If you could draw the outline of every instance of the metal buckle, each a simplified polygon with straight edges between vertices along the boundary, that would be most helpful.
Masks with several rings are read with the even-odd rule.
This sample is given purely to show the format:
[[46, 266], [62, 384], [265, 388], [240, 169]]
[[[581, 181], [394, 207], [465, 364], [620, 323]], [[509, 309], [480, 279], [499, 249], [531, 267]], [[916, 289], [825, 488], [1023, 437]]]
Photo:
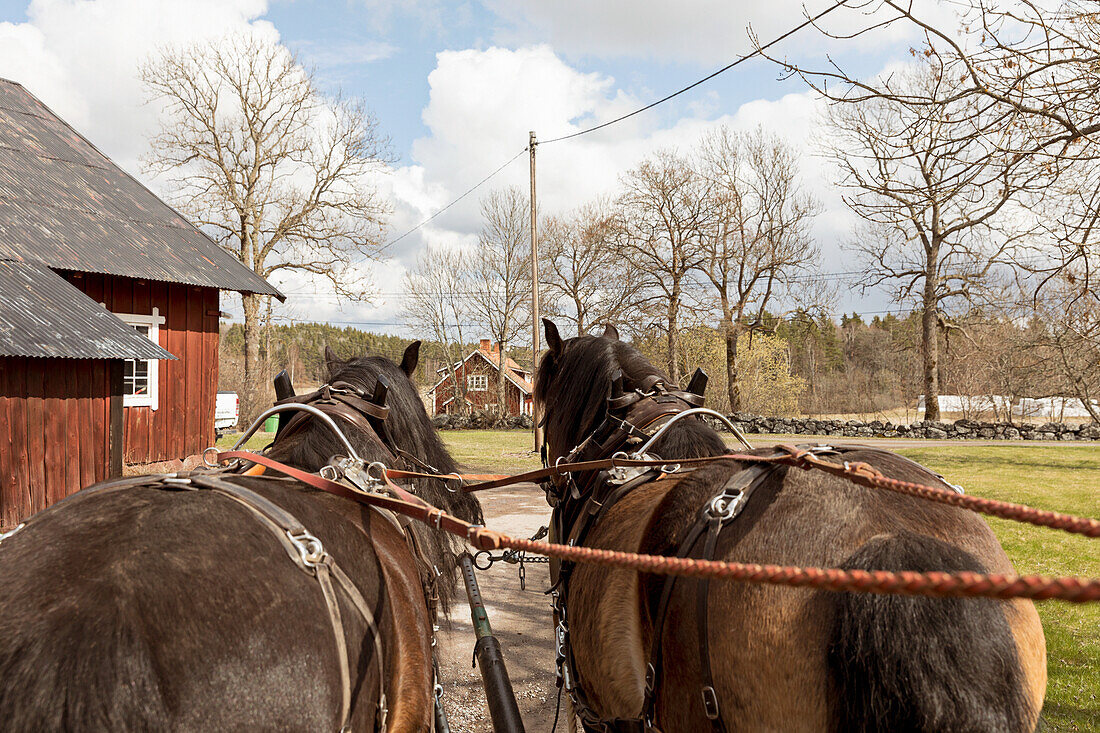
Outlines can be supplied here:
[[647, 694], [653, 692], [655, 683], [655, 669], [653, 663], [647, 663], [645, 677], [645, 690]]
[[720, 522], [725, 522], [733, 518], [738, 513], [745, 498], [745, 493], [739, 489], [736, 493], [731, 494], [724, 492], [713, 498], [706, 509], [707, 514], [712, 518]]
[[718, 720], [720, 713], [716, 692], [712, 686], [703, 686], [702, 693], [703, 703], [706, 717], [710, 720]]
[[326, 561], [328, 556], [320, 540], [304, 529], [296, 535], [287, 529], [286, 535], [298, 552], [302, 563], [307, 567], [314, 568]]

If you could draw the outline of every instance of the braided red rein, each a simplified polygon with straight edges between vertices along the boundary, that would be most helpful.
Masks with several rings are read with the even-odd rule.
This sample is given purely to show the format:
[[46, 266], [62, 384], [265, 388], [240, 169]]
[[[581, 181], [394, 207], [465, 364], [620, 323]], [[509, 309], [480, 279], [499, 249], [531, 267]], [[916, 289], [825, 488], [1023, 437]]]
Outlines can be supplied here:
[[[400, 513], [463, 538], [479, 550], [516, 549], [569, 561], [627, 568], [642, 572], [712, 578], [839, 591], [947, 597], [1027, 598], [1034, 600], [1058, 599], [1076, 603], [1100, 601], [1100, 579], [1076, 577], [1016, 576], [962, 572], [873, 571], [767, 565], [650, 555], [540, 542], [511, 536], [471, 524], [429, 505], [392, 483], [389, 471], [382, 480], [399, 496], [406, 496], [407, 500], [371, 493], [366, 493], [286, 465], [265, 456], [243, 452], [223, 452], [218, 455], [219, 462], [235, 458], [253, 461], [332, 493]], [[965, 498], [951, 492], [921, 485], [897, 481], [865, 472], [855, 464], [845, 466], [817, 460], [850, 476], [853, 469], [873, 486], [882, 480], [905, 487], [911, 486], [952, 497]], [[780, 462], [798, 461], [809, 465], [817, 465], [796, 449], [791, 455], [778, 458]], [[909, 488], [881, 487], [909, 493]]]

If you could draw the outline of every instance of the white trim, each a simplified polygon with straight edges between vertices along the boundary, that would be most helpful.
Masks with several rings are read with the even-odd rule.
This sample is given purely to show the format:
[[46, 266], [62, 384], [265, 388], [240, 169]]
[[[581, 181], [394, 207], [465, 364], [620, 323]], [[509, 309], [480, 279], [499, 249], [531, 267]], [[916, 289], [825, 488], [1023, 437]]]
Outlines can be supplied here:
[[[149, 385], [149, 392], [144, 395], [123, 395], [123, 407], [145, 406], [155, 411], [159, 408], [159, 360], [151, 359], [146, 361]], [[159, 308], [154, 307], [151, 314], [113, 313], [119, 319], [132, 326], [148, 326], [148, 337], [151, 342], [159, 346], [159, 327], [165, 323], [165, 318], [160, 316]]]

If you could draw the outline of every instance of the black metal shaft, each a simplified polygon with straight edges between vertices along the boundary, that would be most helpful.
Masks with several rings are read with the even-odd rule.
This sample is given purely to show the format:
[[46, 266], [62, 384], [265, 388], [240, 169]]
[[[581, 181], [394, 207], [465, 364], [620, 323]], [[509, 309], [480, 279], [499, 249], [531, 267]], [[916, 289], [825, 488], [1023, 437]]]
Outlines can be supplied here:
[[524, 726], [502, 654], [499, 641], [493, 634], [476, 579], [472, 557], [467, 552], [459, 558], [477, 640], [474, 648], [474, 654], [482, 676], [491, 719], [495, 733], [523, 733]]

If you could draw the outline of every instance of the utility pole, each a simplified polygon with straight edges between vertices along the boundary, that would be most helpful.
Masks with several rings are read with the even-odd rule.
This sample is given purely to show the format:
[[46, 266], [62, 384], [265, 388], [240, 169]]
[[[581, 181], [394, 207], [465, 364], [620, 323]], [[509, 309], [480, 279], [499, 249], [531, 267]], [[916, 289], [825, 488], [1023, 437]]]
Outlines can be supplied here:
[[[539, 289], [537, 235], [536, 174], [536, 136], [533, 130], [529, 132], [530, 173], [530, 205], [531, 215], [530, 230], [531, 238], [532, 326], [532, 378], [536, 369], [540, 349], [539, 312]], [[543, 431], [540, 425], [541, 418], [538, 407], [532, 394], [532, 418], [534, 426], [534, 450], [540, 455], [543, 443]]]

